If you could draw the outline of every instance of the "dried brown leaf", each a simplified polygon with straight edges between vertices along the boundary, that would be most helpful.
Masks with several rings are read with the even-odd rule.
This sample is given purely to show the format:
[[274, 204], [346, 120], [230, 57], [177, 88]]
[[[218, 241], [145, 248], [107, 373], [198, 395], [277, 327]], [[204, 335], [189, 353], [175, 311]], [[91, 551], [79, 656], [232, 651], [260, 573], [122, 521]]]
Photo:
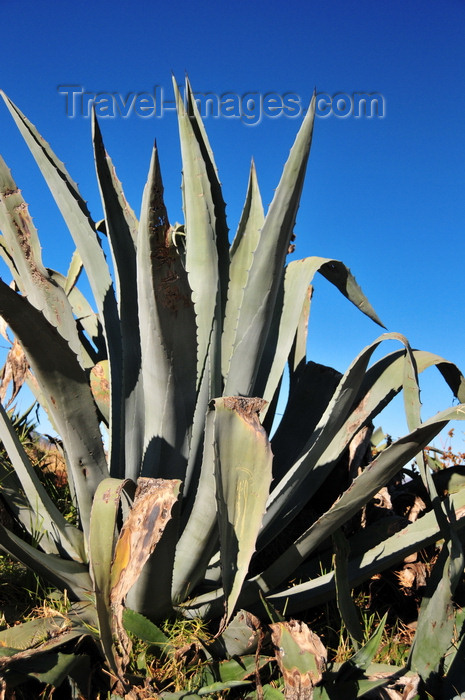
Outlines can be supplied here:
[[[413, 674], [396, 678], [384, 688], [377, 688], [367, 692], [363, 697], [367, 700], [412, 700], [417, 696], [420, 679], [419, 674]], [[369, 676], [369, 680], [374, 681], [389, 677], [392, 674], [386, 673], [377, 673]]]
[[116, 544], [111, 573], [110, 601], [113, 611], [113, 629], [115, 637], [119, 643], [119, 654], [117, 660], [121, 679], [128, 663], [131, 645], [122, 621], [125, 597], [139, 577], [143, 567], [159, 541], [167, 524], [171, 517], [171, 510], [178, 497], [180, 481], [140, 477], [135, 495], [133, 505], [123, 526]]
[[30, 372], [29, 365], [24, 352], [19, 342], [15, 339], [9, 351], [3, 368], [0, 377], [1, 382], [0, 387], [0, 401], [4, 403], [10, 382], [12, 385], [12, 394], [6, 406], [10, 406], [15, 399], [24, 383]]
[[292, 620], [291, 621], [271, 624], [272, 641], [275, 647], [276, 660], [283, 676], [285, 689], [284, 693], [286, 700], [311, 700], [313, 696], [313, 688], [322, 678], [322, 673], [326, 664], [327, 652], [319, 637], [309, 629], [305, 623]]

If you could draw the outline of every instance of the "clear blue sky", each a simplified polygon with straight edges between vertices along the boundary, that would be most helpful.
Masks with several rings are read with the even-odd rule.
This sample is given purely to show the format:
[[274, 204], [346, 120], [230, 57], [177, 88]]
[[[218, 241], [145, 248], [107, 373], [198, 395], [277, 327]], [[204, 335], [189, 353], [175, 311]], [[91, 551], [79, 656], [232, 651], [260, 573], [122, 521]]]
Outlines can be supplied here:
[[[248, 2], [113, 2], [98, 0], [94, 3], [42, 0], [23, 0], [20, 5], [0, 0], [2, 65], [0, 85], [38, 127], [77, 180], [96, 220], [101, 214], [92, 161], [89, 120], [79, 115], [69, 119], [59, 85], [77, 85], [92, 93], [152, 93], [157, 84], [171, 100], [171, 71], [181, 83], [187, 71], [196, 92], [297, 94], [306, 105], [314, 88], [322, 93], [379, 92], [385, 99], [385, 118], [318, 118], [296, 232], [297, 256], [319, 255], [341, 259], [350, 267], [388, 329], [404, 333], [414, 347], [431, 350], [465, 367], [465, 294], [463, 281], [465, 218], [465, 3], [461, 0], [434, 2], [399, 0]], [[265, 118], [253, 127], [236, 118], [206, 118], [206, 124], [222, 180], [231, 230], [235, 230], [242, 206], [251, 156], [255, 157], [264, 203], [269, 204], [301, 118]], [[180, 161], [176, 121], [172, 111], [162, 117], [140, 118], [133, 112], [126, 118], [101, 119], [104, 139], [133, 208], [138, 212], [153, 140], [157, 138], [171, 220], [181, 220]], [[317, 281], [311, 320], [309, 357], [344, 370], [356, 354], [379, 334], [376, 326], [362, 316], [321, 278]], [[0, 150], [30, 205], [42, 238], [45, 264], [64, 270], [72, 249], [62, 223], [5, 109], [0, 109]], [[452, 399], [432, 372], [423, 392], [424, 418], [449, 405]], [[397, 407], [387, 418], [383, 428], [395, 435], [403, 433]]]

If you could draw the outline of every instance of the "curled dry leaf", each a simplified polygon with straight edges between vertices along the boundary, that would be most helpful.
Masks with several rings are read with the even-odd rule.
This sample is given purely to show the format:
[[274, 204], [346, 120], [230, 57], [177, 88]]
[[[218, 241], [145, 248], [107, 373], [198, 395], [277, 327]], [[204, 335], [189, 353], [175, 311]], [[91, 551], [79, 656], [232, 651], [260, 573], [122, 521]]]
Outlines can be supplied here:
[[7, 333], [8, 325], [4, 318], [0, 315], [0, 335], [6, 340], [10, 343], [12, 342], [11, 341]]
[[400, 584], [404, 589], [415, 590], [426, 585], [427, 577], [427, 573], [425, 564], [420, 561], [406, 562], [402, 570], [396, 572]]
[[[368, 700], [413, 700], [417, 697], [420, 678], [418, 674], [412, 674], [397, 678], [391, 682], [384, 688], [377, 688], [367, 692], [362, 696]], [[378, 673], [369, 677], [369, 680], [376, 681], [388, 676], [391, 674], [383, 673]]]
[[391, 497], [388, 488], [384, 486], [378, 492], [373, 498], [373, 500], [376, 506], [377, 507], [387, 511], [393, 512]]
[[118, 660], [122, 676], [129, 659], [130, 643], [122, 622], [123, 604], [127, 594], [139, 577], [143, 567], [159, 541], [167, 524], [171, 517], [171, 510], [178, 497], [180, 484], [180, 480], [171, 480], [147, 478], [139, 478], [133, 505], [123, 526], [116, 544], [111, 571], [111, 579], [110, 600], [113, 611], [113, 623], [114, 633], [119, 643], [121, 655]]
[[16, 338], [15, 338], [9, 351], [3, 368], [0, 377], [1, 381], [0, 390], [0, 401], [4, 403], [10, 382], [12, 385], [12, 394], [6, 406], [10, 406], [17, 396], [27, 377], [30, 373], [29, 366], [25, 353]]
[[426, 509], [426, 504], [420, 496], [416, 495], [414, 497], [414, 501], [410, 508], [407, 516], [409, 521], [412, 522], [416, 521], [421, 513]]

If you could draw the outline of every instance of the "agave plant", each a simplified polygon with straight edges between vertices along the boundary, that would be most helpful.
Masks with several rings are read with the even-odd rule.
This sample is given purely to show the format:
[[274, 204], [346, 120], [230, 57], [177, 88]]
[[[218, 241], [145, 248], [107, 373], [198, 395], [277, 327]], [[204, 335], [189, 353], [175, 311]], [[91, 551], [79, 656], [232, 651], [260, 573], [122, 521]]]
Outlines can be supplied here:
[[[113, 670], [120, 675], [127, 649], [123, 621], [125, 604], [155, 621], [174, 612], [220, 619], [223, 630], [239, 607], [257, 611], [264, 596], [277, 608], [296, 614], [336, 593], [335, 572], [320, 574], [320, 546], [336, 533], [452, 420], [465, 417], [461, 403], [421, 423], [418, 374], [435, 364], [461, 402], [465, 396], [464, 378], [454, 365], [431, 353], [412, 350], [404, 336], [386, 332], [362, 350], [344, 374], [307, 360], [307, 335], [313, 278], [318, 271], [375, 323], [381, 323], [348, 268], [340, 261], [318, 257], [287, 261], [314, 130], [314, 99], [301, 125], [267, 214], [263, 210], [255, 169], [252, 164], [242, 215], [234, 239], [229, 243], [224, 200], [211, 148], [188, 81], [184, 103], [175, 85], [183, 168], [182, 184], [184, 225], [171, 225], [165, 208], [157, 148], [153, 152], [139, 222], [125, 198], [94, 115], [93, 146], [104, 217], [96, 224], [67, 170], [22, 112], [2, 93], [3, 99], [36, 161], [65, 220], [76, 247], [66, 276], [43, 265], [38, 235], [21, 194], [3, 160], [0, 164], [0, 252], [11, 273], [13, 284], [0, 280], [0, 312], [22, 347], [31, 370], [29, 381], [63, 444], [69, 479], [79, 518], [78, 526], [66, 521], [42, 487], [0, 405], [0, 435], [15, 470], [2, 476], [1, 495], [22, 527], [23, 538], [0, 525], [0, 547], [41, 574], [74, 599], [95, 607], [102, 646]], [[392, 535], [387, 528], [367, 528], [335, 569], [339, 600], [346, 589], [444, 535], [449, 540], [464, 523], [465, 490], [459, 490], [421, 520]], [[358, 474], [354, 446], [369, 439], [372, 420], [403, 389], [410, 433], [385, 449]], [[280, 424], [271, 438], [285, 366], [289, 367], [290, 387]], [[370, 365], [375, 350], [387, 340], [397, 340], [401, 348]], [[94, 298], [88, 301], [77, 286], [84, 269]], [[346, 469], [336, 489], [327, 486], [345, 463]], [[107, 263], [100, 237], [108, 239], [113, 264]], [[420, 458], [423, 476], [434, 497], [434, 483]], [[40, 542], [31, 543], [32, 529], [41, 531]]]

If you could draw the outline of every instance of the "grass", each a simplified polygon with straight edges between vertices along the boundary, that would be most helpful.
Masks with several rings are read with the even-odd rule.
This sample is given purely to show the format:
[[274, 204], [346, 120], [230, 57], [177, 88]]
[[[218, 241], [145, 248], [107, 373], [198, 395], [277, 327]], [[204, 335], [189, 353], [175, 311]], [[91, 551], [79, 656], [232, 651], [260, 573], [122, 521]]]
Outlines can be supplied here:
[[[144, 642], [132, 636], [132, 652], [127, 672], [137, 686], [159, 692], [194, 692], [209, 679], [209, 664], [204, 648], [213, 642], [214, 634], [203, 620], [178, 618], [164, 622], [159, 626], [175, 650], [174, 654], [163, 654], [158, 647]], [[59, 615], [65, 616], [70, 607], [67, 597], [46, 585], [38, 576], [4, 555], [0, 559], [0, 606], [3, 612], [1, 627], [14, 625], [16, 622]], [[336, 604], [332, 602], [312, 610], [308, 622], [311, 629], [321, 637], [328, 650], [328, 661], [332, 663], [342, 663], [352, 657], [356, 650], [340, 619]], [[396, 620], [385, 628], [374, 662], [402, 666], [408, 653], [413, 632], [406, 624]], [[372, 601], [366, 591], [359, 590], [354, 597], [362, 620], [366, 640], [374, 634], [381, 620], [381, 614], [373, 609]], [[61, 697], [51, 687], [41, 690], [44, 699]], [[208, 697], [242, 697], [236, 693], [224, 691]], [[101, 700], [107, 697], [104, 691], [96, 696]], [[10, 699], [32, 696], [18, 694]], [[35, 683], [32, 693], [38, 692]], [[22, 692], [26, 694], [26, 686], [22, 687]], [[273, 673], [267, 679], [273, 681]]]
[[[205, 622], [199, 619], [189, 620], [180, 618], [163, 622], [160, 627], [175, 650], [174, 654], [163, 654], [158, 647], [132, 637], [132, 650], [127, 675], [140, 690], [147, 694], [139, 697], [157, 697], [158, 692], [195, 692], [211, 679], [210, 666], [203, 647], [213, 641], [213, 632]], [[15, 622], [66, 614], [70, 606], [66, 596], [48, 587], [38, 577], [7, 557], [0, 557], [0, 604], [3, 611], [2, 626], [15, 624]], [[350, 659], [356, 650], [341, 620], [335, 603], [331, 602], [310, 611], [307, 620], [309, 627], [320, 636], [328, 651], [328, 663], [340, 664]], [[401, 667], [405, 664], [414, 634], [414, 627], [396, 614], [386, 626], [373, 662]], [[366, 587], [353, 592], [363, 626], [366, 641], [377, 631], [384, 610], [377, 609], [377, 598], [371, 595]], [[39, 697], [48, 700], [74, 697], [62, 688], [58, 691], [52, 687], [43, 686], [37, 696], [37, 683], [33, 682], [31, 694], [27, 694], [30, 683], [26, 683], [15, 690], [16, 694], [10, 695], [8, 700], [24, 700]], [[227, 698], [231, 700], [244, 697], [242, 689], [211, 694], [210, 698]], [[277, 669], [274, 665], [262, 674], [262, 682], [278, 681]], [[110, 696], [103, 690], [92, 696], [92, 700], [109, 700]], [[264, 647], [263, 653], [273, 654], [273, 649]], [[98, 650], [89, 648], [86, 652], [96, 655]]]
[[[364, 633], [364, 644], [370, 639], [377, 629], [385, 613], [388, 612], [388, 620], [385, 626], [378, 651], [373, 659], [373, 663], [387, 664], [401, 667], [405, 664], [415, 632], [415, 624], [409, 621], [411, 614], [410, 605], [404, 616], [400, 608], [395, 615], [388, 605], [378, 606], [378, 600], [371, 595], [369, 591], [372, 584], [381, 581], [378, 577], [365, 586], [353, 591], [354, 600], [358, 609]], [[333, 663], [343, 663], [351, 658], [355, 654], [356, 649], [350, 636], [342, 621], [335, 601], [331, 601], [312, 610], [307, 620], [309, 626], [322, 640], [328, 651], [328, 660]]]
[[168, 652], [164, 652], [159, 646], [146, 643], [131, 634], [132, 650], [130, 664], [127, 670], [130, 675], [149, 680], [151, 684], [159, 690], [172, 692], [193, 691], [201, 685], [203, 673], [208, 666], [203, 646], [213, 642], [213, 635], [204, 620], [194, 619], [175, 618], [163, 622], [160, 626], [162, 632], [166, 635]]
[[13, 560], [8, 555], [0, 555], [0, 627], [4, 628], [12, 625], [19, 621], [27, 620], [34, 616], [34, 612], [48, 600], [54, 605], [63, 595], [51, 587], [36, 574], [21, 564]]

